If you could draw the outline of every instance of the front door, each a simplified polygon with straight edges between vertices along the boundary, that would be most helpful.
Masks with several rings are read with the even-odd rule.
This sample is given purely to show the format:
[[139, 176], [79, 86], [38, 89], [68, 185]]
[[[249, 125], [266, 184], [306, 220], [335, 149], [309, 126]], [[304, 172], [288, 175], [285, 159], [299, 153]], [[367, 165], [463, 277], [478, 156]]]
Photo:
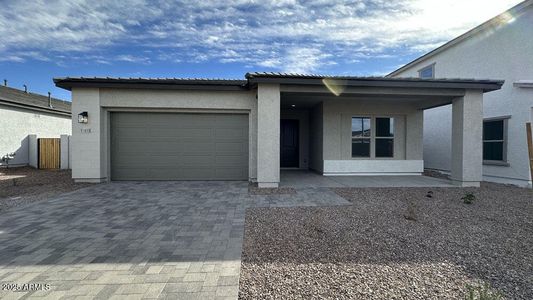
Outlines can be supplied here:
[[286, 120], [282, 119], [280, 126], [280, 135], [281, 139], [280, 144], [280, 163], [282, 168], [299, 168], [299, 120]]

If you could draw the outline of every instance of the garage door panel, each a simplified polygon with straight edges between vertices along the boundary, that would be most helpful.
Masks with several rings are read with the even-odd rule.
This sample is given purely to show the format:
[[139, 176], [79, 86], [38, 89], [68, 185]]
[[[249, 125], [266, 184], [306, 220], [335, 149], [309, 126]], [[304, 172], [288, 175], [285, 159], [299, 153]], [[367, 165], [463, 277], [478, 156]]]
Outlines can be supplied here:
[[211, 128], [214, 121], [213, 116], [208, 115], [204, 114], [180, 114], [180, 118], [176, 118], [175, 115], [179, 115], [177, 114], [167, 114], [167, 115], [157, 119], [151, 119], [149, 123], [155, 127], [164, 127], [168, 128], [169, 123], [175, 128]]
[[248, 133], [246, 129], [240, 128], [216, 128], [214, 133], [218, 140], [219, 139], [241, 139], [247, 137]]
[[232, 142], [217, 142], [215, 146], [216, 148], [217, 153], [240, 153], [240, 154], [249, 152], [248, 151], [248, 149], [247, 145], [243, 145], [242, 143]]
[[239, 178], [245, 176], [247, 176], [247, 173], [241, 168], [219, 168], [215, 170], [215, 176], [222, 179], [230, 180], [234, 178]]
[[216, 125], [216, 128], [248, 128], [248, 116], [246, 115], [239, 115], [233, 118], [227, 118], [223, 115], [219, 115], [214, 118], [214, 121]]
[[149, 115], [140, 113], [131, 113], [125, 114], [113, 113], [114, 117], [113, 118], [119, 126], [120, 127], [138, 127], [140, 123], [141, 124], [144, 124], [149, 123], [150, 120]]
[[150, 168], [148, 174], [151, 179], [162, 180], [171, 180], [177, 177], [181, 180], [205, 180], [205, 178], [215, 178], [215, 172], [213, 168], [207, 167], [183, 167], [178, 169], [174, 168]]
[[170, 128], [167, 127], [163, 128], [151, 128], [149, 131], [151, 137], [162, 137], [176, 139], [174, 138], [192, 137], [196, 137], [200, 136], [205, 137], [211, 137], [213, 134], [213, 130], [210, 128]]
[[159, 155], [154, 157], [151, 161], [153, 165], [162, 166], [184, 167], [185, 166], [191, 167], [192, 166], [201, 166], [206, 167], [213, 165], [215, 162], [215, 158], [211, 155], [188, 155], [184, 156], [180, 155], [179, 156], [171, 155]]
[[[229, 157], [228, 159], [234, 162], [231, 163], [227, 162], [221, 162], [217, 163], [216, 157], [210, 156], [188, 156], [184, 157], [180, 156], [149, 156], [129, 155], [122, 158], [116, 158], [114, 164], [115, 167], [124, 168], [129, 168], [132, 161], [137, 162], [139, 167], [148, 168], [174, 168], [193, 167], [197, 166], [199, 167], [222, 166], [244, 166], [245, 164], [244, 160]], [[142, 162], [149, 159], [150, 164]], [[237, 162], [239, 163], [232, 163]]]
[[[143, 154], [123, 154], [119, 156], [115, 156], [113, 159], [113, 166], [116, 167], [125, 168], [132, 167], [131, 161], [132, 162], [141, 162], [149, 158], [147, 155]], [[140, 163], [136, 165], [140, 165], [143, 163]]]
[[187, 140], [177, 141], [124, 141], [119, 140], [120, 145], [118, 146], [118, 150], [122, 153], [137, 153], [141, 152], [151, 154], [159, 154], [166, 153], [170, 155], [178, 153], [179, 154], [212, 153], [213, 143], [200, 142]]
[[235, 155], [219, 155], [214, 158], [216, 167], [225, 166], [231, 167], [242, 166], [247, 166], [248, 162], [248, 157], [246, 157]]
[[145, 136], [150, 134], [148, 133], [150, 133], [148, 128], [140, 127], [120, 127], [115, 129], [116, 135], [121, 137], [122, 138], [136, 138], [139, 136]]
[[113, 175], [122, 180], [140, 180], [147, 177], [148, 175], [147, 169], [143, 168], [118, 168], [113, 171]]
[[248, 180], [248, 116], [243, 114], [200, 114], [168, 113], [111, 113], [111, 171], [113, 180]]

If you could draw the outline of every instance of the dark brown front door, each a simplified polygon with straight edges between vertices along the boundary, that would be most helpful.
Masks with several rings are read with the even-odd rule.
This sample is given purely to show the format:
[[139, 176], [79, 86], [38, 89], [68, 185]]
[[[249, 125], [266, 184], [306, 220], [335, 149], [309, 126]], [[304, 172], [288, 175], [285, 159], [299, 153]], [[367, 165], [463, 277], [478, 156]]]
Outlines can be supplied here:
[[295, 168], [299, 167], [299, 120], [283, 120], [282, 118], [280, 126], [280, 135], [281, 139], [280, 144], [280, 155], [281, 157], [280, 162], [282, 168]]

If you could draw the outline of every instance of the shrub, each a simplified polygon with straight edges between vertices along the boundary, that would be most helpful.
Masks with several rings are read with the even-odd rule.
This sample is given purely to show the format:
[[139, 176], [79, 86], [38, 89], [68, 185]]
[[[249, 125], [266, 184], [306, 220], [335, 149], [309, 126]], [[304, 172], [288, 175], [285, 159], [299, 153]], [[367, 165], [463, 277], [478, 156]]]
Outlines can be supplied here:
[[467, 294], [465, 298], [467, 300], [498, 300], [503, 299], [503, 295], [499, 292], [495, 290], [493, 290], [488, 284], [484, 284], [486, 285], [476, 287], [470, 286], [472, 285], [467, 285]]
[[467, 192], [461, 199], [463, 200], [465, 204], [472, 204], [476, 198], [474, 194], [470, 192]]

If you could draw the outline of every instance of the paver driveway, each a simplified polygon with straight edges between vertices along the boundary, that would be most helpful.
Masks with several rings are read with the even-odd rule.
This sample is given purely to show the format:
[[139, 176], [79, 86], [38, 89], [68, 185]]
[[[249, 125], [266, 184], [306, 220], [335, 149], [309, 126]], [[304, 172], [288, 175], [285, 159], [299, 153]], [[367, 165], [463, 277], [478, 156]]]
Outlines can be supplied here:
[[0, 283], [5, 284], [49, 284], [49, 289], [29, 291], [0, 291], [0, 298], [44, 297], [53, 299], [64, 298], [125, 298], [129, 299], [144, 298], [237, 298], [245, 211], [246, 207], [341, 205], [349, 203], [328, 189], [314, 188], [299, 189], [295, 195], [282, 195], [257, 196], [248, 194], [248, 184], [244, 182], [115, 182], [95, 186], [69, 193], [56, 198], [8, 211], [0, 215]]

